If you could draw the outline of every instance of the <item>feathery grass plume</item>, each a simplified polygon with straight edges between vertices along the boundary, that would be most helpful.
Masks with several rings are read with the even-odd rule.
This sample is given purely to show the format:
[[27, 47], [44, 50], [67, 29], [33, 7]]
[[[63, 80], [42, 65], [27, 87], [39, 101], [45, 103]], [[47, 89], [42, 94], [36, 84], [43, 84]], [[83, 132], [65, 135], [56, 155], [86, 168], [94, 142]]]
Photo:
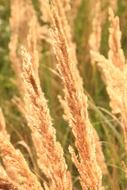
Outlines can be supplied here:
[[[51, 23], [51, 17], [50, 6], [50, 2], [51, 4], [50, 0], [44, 0], [46, 1], [42, 0], [39, 0], [40, 5], [41, 17], [42, 21], [45, 23], [42, 27], [41, 33], [42, 37], [41, 35], [42, 39], [43, 39], [50, 44], [51, 44], [51, 41], [49, 40], [51, 40], [48, 34], [49, 34], [49, 26]], [[65, 12], [68, 14], [69, 17], [71, 15], [67, 13], [69, 12], [70, 14], [70, 8], [71, 8], [70, 4], [70, 0], [62, 0], [62, 3], [64, 7]], [[72, 14], [71, 17], [72, 19]]]
[[61, 145], [56, 141], [56, 134], [55, 130], [52, 125], [52, 120], [50, 116], [48, 107], [47, 102], [42, 91], [41, 92], [40, 84], [31, 61], [31, 57], [27, 51], [23, 48], [21, 48], [22, 66], [21, 74], [22, 78], [22, 84], [24, 88], [24, 94], [22, 94], [23, 100], [24, 100], [25, 116], [29, 126], [32, 132], [32, 137], [34, 145], [36, 149], [37, 154], [37, 158], [38, 164], [42, 171], [46, 176], [48, 178], [49, 184], [49, 189], [58, 190], [58, 189], [63, 190], [70, 190], [72, 189], [70, 173], [67, 171], [67, 167], [64, 159], [63, 152]]
[[40, 0], [39, 0], [40, 6], [40, 10], [42, 14], [42, 16], [41, 17], [43, 22], [50, 23], [51, 19], [51, 15], [50, 11], [49, 0], [44, 0], [46, 1]]
[[[13, 70], [17, 73], [20, 71], [20, 60], [18, 59], [17, 52], [18, 49], [21, 44], [26, 45], [24, 46], [30, 46], [26, 40], [28, 33], [31, 33], [33, 36], [32, 41], [29, 43], [35, 43], [35, 34], [36, 36], [36, 41], [39, 37], [39, 25], [37, 21], [36, 14], [34, 10], [32, 5], [31, 0], [11, 0], [11, 14], [10, 21], [11, 35], [9, 47], [10, 53], [10, 58], [12, 65]], [[32, 50], [34, 51], [33, 53], [38, 50]], [[29, 47], [30, 49], [31, 52], [31, 48]], [[36, 31], [36, 35], [35, 33]]]
[[27, 48], [28, 48], [31, 55], [32, 55], [32, 59], [31, 62], [34, 70], [38, 80], [38, 75], [39, 59], [39, 55], [40, 49], [39, 42], [40, 38], [39, 34], [40, 36], [40, 31], [41, 29], [37, 20], [36, 16], [34, 14], [30, 21], [29, 25], [29, 29], [28, 33], [26, 37], [27, 41], [26, 39], [27, 44], [26, 42]]
[[6, 172], [8, 176], [14, 183], [18, 184], [18, 189], [25, 190], [42, 190], [41, 186], [35, 175], [31, 172], [28, 166], [28, 165], [20, 151], [15, 149], [11, 143], [10, 140], [9, 136], [5, 128], [5, 123], [3, 115], [1, 109], [0, 111], [0, 155], [2, 159]]
[[89, 37], [89, 43], [90, 49], [98, 52], [100, 48], [101, 42], [101, 23], [102, 25], [101, 16], [101, 2], [100, 0], [96, 2], [94, 10], [94, 14], [91, 16], [93, 17], [92, 20], [92, 31]]
[[[14, 71], [16, 75], [16, 77], [20, 80], [16, 80], [16, 83], [18, 88], [21, 93], [23, 93], [22, 83], [19, 74], [21, 70], [21, 66], [19, 57], [18, 56], [18, 50], [21, 43], [28, 47], [30, 52], [34, 55], [33, 58], [32, 63], [37, 65], [36, 66], [35, 69], [38, 68], [37, 63], [38, 65], [38, 60], [37, 60], [39, 56], [37, 55], [38, 53], [38, 40], [40, 36], [39, 31], [39, 23], [38, 25], [36, 14], [34, 9], [32, 5], [32, 1], [30, 0], [11, 0], [10, 5], [11, 5], [11, 9], [10, 24], [11, 34], [9, 46], [9, 55], [11, 63], [12, 68]], [[16, 17], [14, 16], [17, 15]]]
[[114, 114], [120, 114], [121, 116], [121, 124], [123, 129], [125, 140], [125, 146], [127, 150], [127, 117], [126, 119], [127, 111], [127, 105], [126, 101], [127, 97], [127, 67], [123, 51], [121, 47], [121, 32], [119, 26], [119, 19], [118, 17], [114, 17], [112, 10], [110, 8], [110, 14], [111, 26], [109, 30], [109, 46], [108, 59], [98, 53], [92, 51], [91, 54], [93, 58], [97, 63], [97, 64], [101, 70], [105, 79], [105, 81], [107, 89], [110, 99], [110, 105]]
[[[50, 0], [44, 0], [46, 1], [40, 0], [39, 0], [40, 4], [40, 9], [42, 14], [42, 18], [41, 16], [43, 22], [50, 23], [51, 23], [51, 19], [50, 4]], [[62, 0], [62, 2], [61, 2], [65, 10], [66, 11], [70, 10], [70, 0]]]
[[65, 114], [66, 119], [67, 119], [75, 137], [75, 144], [79, 154], [79, 160], [71, 147], [69, 148], [72, 155], [72, 159], [74, 162], [79, 172], [81, 181], [82, 189], [85, 190], [89, 190], [87, 189], [93, 190], [102, 189], [102, 173], [96, 159], [96, 152], [94, 132], [93, 128], [89, 120], [87, 109], [87, 98], [83, 91], [82, 81], [77, 68], [77, 62], [75, 50], [75, 47], [71, 39], [71, 35], [70, 28], [67, 21], [61, 1], [57, 0], [52, 0], [51, 12], [52, 14], [52, 25], [51, 36], [53, 43], [53, 48], [57, 61], [57, 68], [63, 82], [64, 88], [64, 92], [65, 96], [64, 100], [60, 98], [60, 100], [64, 108]]
[[[24, 101], [18, 99], [19, 104], [19, 108], [22, 112], [26, 118], [31, 129], [32, 133], [32, 137], [36, 150], [38, 159], [38, 163], [44, 174], [46, 175], [50, 182], [50, 189], [71, 189], [71, 180], [69, 174], [66, 170], [67, 170], [63, 154], [62, 148], [59, 143], [56, 142], [55, 129], [53, 129], [51, 120], [47, 106], [47, 104], [43, 94], [41, 91], [38, 73], [39, 56], [38, 53], [38, 29], [36, 17], [32, 14], [26, 18], [25, 14], [23, 14], [22, 17], [23, 21], [18, 23], [18, 25], [25, 24], [24, 19], [27, 22], [25, 26], [27, 31], [23, 37], [23, 44], [25, 44], [26, 42], [26, 46], [29, 50], [31, 54], [31, 59], [29, 58], [29, 54], [25, 51], [21, 51], [23, 54], [23, 63], [21, 67], [19, 66], [18, 72], [17, 72], [20, 85], [20, 94]], [[31, 8], [27, 2], [26, 6], [22, 8], [23, 13], [25, 13]], [[21, 42], [22, 38], [22, 35], [20, 40], [20, 35], [18, 32], [17, 37]], [[25, 1], [23, 1], [21, 5], [25, 5]], [[13, 23], [14, 21], [13, 15], [12, 19]], [[29, 26], [26, 25], [29, 21]], [[15, 26], [12, 26], [13, 31]], [[12, 30], [12, 35], [14, 35], [13, 32]], [[17, 45], [14, 44], [15, 48]], [[14, 14], [12, 9], [12, 14]], [[14, 56], [16, 53], [14, 51]], [[19, 63], [19, 57], [18, 60]], [[13, 38], [12, 41], [13, 43]], [[24, 42], [25, 38], [25, 43]]]
[[[127, 95], [127, 86], [126, 82], [127, 78], [127, 68], [125, 64], [122, 71], [112, 63], [112, 60], [108, 59], [96, 52], [91, 52], [91, 54], [93, 58], [97, 63], [103, 74], [104, 80], [106, 84], [107, 91], [109, 95], [110, 99], [110, 105], [114, 114], [120, 114], [121, 116], [122, 121], [121, 121], [123, 130], [124, 132], [125, 142], [126, 150], [127, 148], [127, 118], [126, 120], [127, 105], [126, 101]], [[116, 95], [117, 93], [117, 97]]]
[[114, 17], [114, 14], [111, 8], [109, 10], [109, 20], [111, 24], [111, 25], [109, 29], [109, 46], [108, 59], [112, 61], [112, 64], [115, 64], [118, 68], [122, 69], [125, 64], [125, 60], [124, 53], [121, 47], [121, 33], [119, 23], [119, 18], [118, 16]]
[[[91, 54], [93, 58], [97, 63], [97, 64], [101, 70], [103, 74], [107, 88], [108, 93], [110, 97], [110, 105], [114, 114], [120, 114], [126, 104], [125, 102], [126, 98], [126, 89], [127, 85], [125, 84], [126, 78], [126, 65], [124, 66], [124, 70], [122, 70], [122, 71], [113, 64], [111, 60], [107, 59], [102, 55], [99, 54], [99, 53], [91, 51]], [[117, 96], [114, 95], [118, 94], [117, 95]]]

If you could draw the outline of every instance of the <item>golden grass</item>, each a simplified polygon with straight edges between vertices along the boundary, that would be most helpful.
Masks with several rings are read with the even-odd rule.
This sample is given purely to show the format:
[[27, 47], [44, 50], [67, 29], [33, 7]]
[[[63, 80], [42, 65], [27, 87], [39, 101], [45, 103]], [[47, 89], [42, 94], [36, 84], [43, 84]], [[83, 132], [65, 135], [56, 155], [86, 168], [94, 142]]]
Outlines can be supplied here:
[[[76, 46], [73, 40], [73, 33], [71, 30], [74, 24], [74, 20], [81, 2], [80, 0], [75, 0], [75, 4], [71, 5], [72, 2], [68, 0], [55, 0], [47, 1], [39, 0], [41, 16], [41, 21], [39, 20], [35, 11], [31, 0], [11, 0], [11, 11], [10, 22], [11, 36], [9, 46], [9, 54], [11, 65], [16, 76], [16, 82], [20, 97], [15, 97], [13, 101], [15, 103], [25, 119], [31, 136], [33, 148], [35, 151], [35, 161], [39, 172], [35, 173], [29, 162], [25, 159], [25, 155], [13, 145], [9, 134], [6, 128], [4, 117], [0, 109], [0, 157], [2, 161], [0, 163], [0, 189], [29, 190], [72, 190], [75, 188], [72, 174], [66, 160], [65, 150], [57, 139], [57, 132], [54, 126], [46, 96], [41, 88], [41, 84], [39, 76], [39, 66], [42, 48], [44, 41], [50, 46], [50, 54], [55, 65], [56, 71], [55, 71], [61, 80], [61, 88], [63, 91], [63, 95], [57, 95], [64, 111], [63, 119], [67, 122], [74, 139], [74, 146], [70, 144], [66, 151], [70, 153], [72, 163], [76, 170], [76, 174], [79, 180], [79, 184], [78, 188], [84, 190], [103, 190], [107, 188], [103, 185], [103, 176], [107, 175], [108, 171], [98, 134], [96, 130], [93, 126], [89, 116], [88, 105], [88, 97], [83, 86], [83, 82], [78, 69], [78, 62], [76, 52]], [[127, 85], [126, 60], [121, 45], [121, 33], [119, 23], [119, 18], [114, 16], [112, 9], [109, 9], [109, 20], [111, 24], [109, 30], [109, 45], [108, 58], [106, 58], [99, 53], [101, 46], [101, 40], [103, 20], [101, 18], [101, 1], [97, 1], [95, 8], [95, 15], [91, 23], [92, 31], [89, 37], [89, 46], [91, 54], [91, 62], [98, 65], [102, 73], [110, 100], [110, 104], [113, 114], [120, 114], [119, 120], [124, 133], [125, 141], [125, 147], [127, 150], [127, 105], [126, 101], [127, 97]], [[109, 4], [116, 10], [117, 5], [117, 1], [111, 1]], [[40, 41], [43, 40], [42, 47]], [[68, 17], [72, 14], [72, 18]]]

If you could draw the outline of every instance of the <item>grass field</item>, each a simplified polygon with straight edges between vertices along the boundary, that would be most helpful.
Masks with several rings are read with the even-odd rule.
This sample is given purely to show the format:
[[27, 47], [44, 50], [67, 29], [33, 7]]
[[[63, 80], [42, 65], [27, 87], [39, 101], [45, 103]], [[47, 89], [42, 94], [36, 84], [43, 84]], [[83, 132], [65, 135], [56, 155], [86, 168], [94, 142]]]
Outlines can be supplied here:
[[[9, 0], [11, 1], [0, 0], [0, 106], [2, 110], [0, 116], [0, 189], [7, 189], [11, 188], [25, 190], [82, 190], [127, 190], [127, 147], [126, 143], [127, 137], [127, 78], [126, 65], [127, 43], [127, 0], [99, 0], [95, 1], [91, 0], [53, 0], [49, 1], [37, 0]], [[6, 122], [6, 130], [3, 118], [3, 114]], [[19, 149], [21, 153], [17, 152]]]

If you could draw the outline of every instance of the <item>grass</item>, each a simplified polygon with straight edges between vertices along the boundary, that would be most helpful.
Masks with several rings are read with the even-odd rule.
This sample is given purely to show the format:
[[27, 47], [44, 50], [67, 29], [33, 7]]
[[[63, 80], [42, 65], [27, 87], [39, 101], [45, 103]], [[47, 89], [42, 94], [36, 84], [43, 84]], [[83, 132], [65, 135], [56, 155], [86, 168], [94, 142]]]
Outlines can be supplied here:
[[[107, 94], [105, 86], [100, 73], [95, 65], [91, 67], [88, 40], [91, 29], [90, 3], [86, 0], [82, 0], [79, 10], [72, 29], [77, 48], [78, 67], [81, 75], [84, 81], [84, 88], [88, 96], [89, 102], [88, 100], [89, 107], [88, 109], [91, 122], [97, 131], [101, 140], [106, 162], [109, 171], [103, 176], [103, 182], [105, 189], [112, 190], [124, 190], [127, 186], [127, 180], [125, 174], [125, 169], [122, 161], [127, 162], [127, 159], [125, 149], [123, 133], [120, 127], [120, 123], [119, 116], [116, 116], [111, 113], [111, 109], [109, 105], [109, 98]], [[11, 137], [12, 144], [17, 148], [21, 150], [30, 166], [30, 167], [40, 175], [40, 172], [36, 162], [36, 157], [30, 134], [30, 130], [26, 128], [26, 121], [21, 115], [16, 107], [11, 100], [15, 95], [20, 95], [14, 81], [16, 77], [10, 66], [8, 45], [10, 37], [10, 28], [9, 24], [10, 10], [9, 2], [2, 0], [0, 2], [0, 75], [0, 104], [3, 110], [6, 119], [7, 129]], [[74, 185], [77, 190], [81, 188], [78, 178], [79, 174], [76, 168], [72, 162], [71, 157], [68, 150], [68, 146], [71, 145], [74, 147], [74, 136], [68, 126], [68, 124], [63, 118], [63, 110], [58, 100], [57, 95], [59, 94], [64, 95], [61, 86], [61, 81], [57, 71], [55, 69], [55, 63], [54, 58], [50, 52], [49, 46], [46, 42], [42, 42], [43, 50], [41, 51], [41, 55], [39, 73], [42, 89], [46, 97], [53, 121], [54, 126], [56, 129], [56, 135], [64, 150], [64, 155], [72, 175]], [[118, 9], [116, 12], [120, 18], [122, 34], [122, 47], [125, 53], [126, 58], [126, 29], [127, 25], [126, 20], [126, 11], [127, 3], [123, 0], [118, 2]], [[101, 53], [107, 56], [108, 46], [107, 40], [108, 38], [108, 30], [109, 24], [107, 19], [103, 26], [101, 44]], [[38, 6], [37, 2], [33, 0], [36, 10], [38, 11]], [[45, 178], [42, 173], [40, 178]], [[41, 14], [38, 12], [38, 17]]]

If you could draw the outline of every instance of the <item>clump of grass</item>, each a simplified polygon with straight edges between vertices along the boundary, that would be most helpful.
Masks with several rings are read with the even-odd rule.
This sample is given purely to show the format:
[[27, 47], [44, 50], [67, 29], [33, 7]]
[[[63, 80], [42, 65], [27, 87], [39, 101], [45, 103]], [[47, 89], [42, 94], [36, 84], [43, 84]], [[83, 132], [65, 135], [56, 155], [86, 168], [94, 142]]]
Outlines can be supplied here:
[[[119, 124], [124, 133], [125, 143], [125, 149], [127, 149], [126, 91], [126, 70], [125, 57], [121, 45], [121, 33], [119, 25], [119, 18], [114, 16], [113, 12], [110, 8], [109, 16], [109, 20], [111, 24], [109, 28], [109, 50], [107, 59], [99, 53], [101, 48], [102, 30], [103, 25], [106, 19], [106, 15], [102, 10], [102, 2], [98, 0], [95, 4], [94, 11], [95, 15], [86, 21], [90, 21], [91, 33], [88, 37], [86, 46], [91, 51], [91, 55], [86, 58], [91, 58], [92, 66], [95, 69], [96, 62], [102, 72], [107, 91], [109, 95], [112, 113], [104, 108], [97, 107], [84, 88], [82, 78], [78, 69], [77, 48], [73, 40], [73, 31], [76, 18], [80, 5], [86, 4], [86, 1], [75, 0], [74, 4], [71, 0], [44, 0], [40, 0], [36, 3], [40, 6], [38, 15], [34, 9], [33, 1], [29, 0], [10, 0], [11, 11], [10, 20], [10, 26], [11, 34], [9, 46], [9, 54], [11, 65], [16, 77], [15, 83], [19, 92], [19, 97], [14, 97], [13, 101], [23, 116], [25, 124], [28, 129], [25, 135], [31, 140], [31, 148], [23, 141], [15, 143], [24, 147], [29, 155], [29, 160], [24, 152], [17, 149], [15, 144], [11, 142], [10, 133], [6, 130], [4, 118], [1, 110], [0, 115], [0, 156], [1, 160], [0, 165], [0, 188], [4, 189], [27, 190], [75, 190], [100, 190], [108, 188], [114, 190], [122, 188], [126, 186], [126, 164], [124, 164], [126, 153], [123, 149], [122, 135]], [[58, 94], [59, 104], [64, 110], [63, 117], [66, 123], [68, 134], [64, 134], [64, 139], [68, 140], [63, 148], [57, 138], [58, 132], [55, 128], [56, 124], [51, 115], [49, 107], [50, 102], [48, 102], [43, 86], [40, 81], [39, 72], [42, 52], [42, 48], [47, 44], [48, 55], [54, 68], [50, 69], [57, 79], [61, 82], [60, 89], [54, 94]], [[117, 1], [105, 1], [115, 10], [117, 9]], [[109, 163], [112, 159], [110, 153], [112, 152], [116, 159], [114, 163], [119, 164], [114, 166]], [[88, 102], [92, 111], [93, 117], [98, 123], [96, 124], [92, 123]], [[120, 145], [122, 156], [116, 156], [117, 152], [114, 148], [119, 149]], [[111, 148], [107, 145], [112, 137], [113, 140]], [[111, 177], [120, 179], [114, 182], [110, 179]], [[91, 8], [93, 1], [91, 0], [87, 9]], [[61, 112], [59, 120], [63, 122]], [[105, 146], [103, 155], [102, 142]], [[96, 69], [93, 76], [97, 76]], [[125, 168], [119, 168], [123, 164]], [[108, 134], [111, 128], [112, 133]], [[97, 125], [97, 130], [93, 127]], [[115, 141], [119, 140], [119, 145]], [[54, 83], [57, 87], [58, 82]], [[119, 116], [117, 119], [115, 114]], [[59, 128], [64, 126], [61, 124]], [[122, 179], [124, 181], [121, 186]], [[100, 135], [102, 134], [106, 137]]]

